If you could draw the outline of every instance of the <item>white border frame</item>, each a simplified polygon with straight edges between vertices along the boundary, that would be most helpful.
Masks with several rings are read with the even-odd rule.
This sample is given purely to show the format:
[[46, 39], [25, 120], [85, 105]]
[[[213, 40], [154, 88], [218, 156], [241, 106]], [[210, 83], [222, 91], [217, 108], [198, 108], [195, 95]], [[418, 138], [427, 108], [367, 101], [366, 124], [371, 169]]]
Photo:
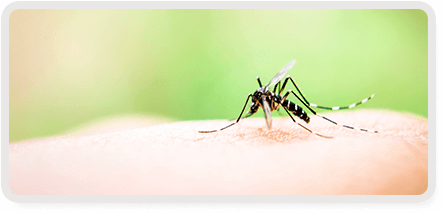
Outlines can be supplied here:
[[[300, 2], [188, 2], [181, 1], [177, 2], [14, 2], [8, 5], [3, 11], [1, 21], [1, 38], [2, 50], [1, 66], [2, 70], [1, 75], [1, 103], [2, 107], [1, 132], [1, 157], [1, 184], [4, 195], [13, 202], [82, 202], [86, 203], [97, 202], [123, 202], [130, 203], [147, 202], [170, 203], [197, 202], [228, 203], [258, 202], [263, 203], [310, 202], [320, 202], [324, 203], [337, 202], [343, 203], [352, 202], [370, 203], [375, 202], [381, 203], [394, 202], [422, 202], [429, 199], [435, 192], [436, 150], [436, 33], [435, 12], [429, 5], [423, 2]], [[261, 195], [257, 196], [249, 195], [156, 195], [14, 195], [9, 188], [9, 58], [9, 16], [15, 9], [420, 9], [427, 13], [428, 19], [428, 121], [429, 125], [428, 134], [428, 190], [421, 195]]]

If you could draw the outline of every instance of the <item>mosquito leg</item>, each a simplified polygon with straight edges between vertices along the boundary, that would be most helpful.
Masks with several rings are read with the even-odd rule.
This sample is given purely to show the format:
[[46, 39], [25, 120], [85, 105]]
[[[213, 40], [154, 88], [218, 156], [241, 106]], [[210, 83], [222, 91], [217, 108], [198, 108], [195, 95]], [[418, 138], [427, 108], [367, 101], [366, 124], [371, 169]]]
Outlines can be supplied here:
[[[280, 87], [280, 82], [279, 82], [274, 86], [273, 91], [273, 93], [276, 94], [276, 90], [279, 85]], [[275, 102], [272, 102], [271, 108], [273, 109], [277, 109], [275, 107]], [[279, 110], [278, 111], [279, 113]]]
[[310, 122], [310, 119], [306, 112], [299, 106], [289, 100], [285, 100], [292, 91], [290, 90], [289, 89], [281, 100], [280, 98], [278, 105], [277, 104], [278, 110], [281, 105], [286, 108], [292, 113], [296, 116], [308, 123]]
[[281, 88], [279, 89], [278, 93], [281, 97], [281, 95], [283, 91], [284, 90], [289, 78], [290, 78], [290, 75], [288, 75], [284, 81], [284, 83], [283, 83]]
[[[293, 91], [289, 91], [292, 93], [296, 96], [298, 100], [302, 102], [304, 106], [306, 106], [313, 114], [318, 116], [336, 125], [351, 129], [367, 132], [378, 133], [380, 132], [375, 130], [370, 130], [359, 128], [354, 127], [342, 124], [338, 124], [338, 123], [326, 117], [315, 112], [310, 106], [320, 108], [315, 104], [313, 104], [309, 103], [297, 86], [293, 79], [289, 76], [287, 76], [283, 86], [284, 87], [289, 78], [299, 93], [301, 95], [302, 99], [295, 93]], [[361, 101], [361, 102], [349, 105], [348, 108], [352, 108], [356, 106], [366, 102], [370, 99], [374, 97], [374, 93], [372, 96]], [[346, 108], [344, 107], [335, 107], [335, 110], [344, 109]], [[333, 110], [333, 108], [330, 109]]]
[[[244, 119], [249, 117], [255, 113], [247, 112], [245, 116], [240, 119]], [[233, 121], [237, 119], [235, 119], [231, 119], [228, 121]]]
[[[347, 128], [355, 130], [363, 131], [366, 132], [379, 133], [379, 131], [373, 130], [369, 130], [361, 128], [358, 128], [342, 124], [340, 124], [324, 116], [317, 113], [306, 104], [297, 94], [290, 90], [286, 93], [292, 92], [291, 93], [295, 95], [299, 101], [301, 101], [304, 105], [305, 106], [315, 115], [320, 117], [336, 125]], [[284, 97], [282, 102], [280, 103], [284, 103], [283, 102], [287, 96], [287, 93]]]
[[[276, 106], [275, 109], [279, 109], [282, 104], [283, 104], [290, 93], [293, 93], [308, 109], [309, 107], [309, 109], [312, 113], [316, 115], [316, 112], [313, 110], [307, 105], [298, 97], [296, 93], [295, 94], [292, 90], [288, 90], [281, 100], [280, 101]], [[287, 104], [286, 102], [286, 107], [290, 107], [293, 104], [295, 105], [293, 106], [296, 111], [297, 109], [298, 108], [296, 104], [290, 102], [289, 100]], [[303, 110], [300, 114], [302, 114], [300, 115], [305, 114]]]
[[[279, 85], [280, 87], [280, 82], [279, 82], [274, 86], [273, 93], [276, 93], [276, 90]], [[279, 91], [278, 90], [278, 92], [279, 92]]]
[[[245, 116], [240, 119], [243, 119], [247, 118], [249, 117], [256, 113], [259, 108], [260, 107], [256, 106], [252, 101], [252, 105], [250, 106], [250, 110], [247, 112]], [[231, 121], [236, 120], [234, 119], [230, 119], [232, 120], [228, 120]]]
[[[278, 93], [280, 97], [285, 88], [289, 78], [290, 78], [290, 75], [288, 75], [285, 80], [283, 84], [282, 83], [282, 87], [281, 88], [279, 83], [279, 86]], [[279, 111], [280, 103], [278, 103], [278, 105], [274, 108], [278, 111]], [[286, 97], [288, 94], [285, 95], [285, 96]], [[285, 100], [284, 98], [283, 100]]]
[[284, 97], [288, 96], [288, 94], [287, 93], [291, 93], [296, 96], [296, 98], [300, 101], [302, 101], [300, 102], [310, 110], [308, 111], [310, 111], [315, 115], [317, 115], [317, 113], [311, 108], [310, 107], [308, 104], [308, 101], [307, 103], [302, 100], [304, 99], [302, 99], [295, 93], [291, 90], [288, 90], [287, 92], [285, 96]]
[[284, 109], [293, 121], [294, 122], [303, 128], [311, 133], [321, 137], [329, 139], [333, 138], [334, 137], [330, 136], [323, 135], [319, 133], [313, 131], [308, 128], [297, 122], [296, 121], [286, 108], [286, 107], [283, 106]]
[[238, 123], [241, 118], [244, 111], [246, 107], [250, 97], [253, 95], [249, 93], [249, 94], [244, 105], [242, 110], [239, 116], [236, 121], [236, 122], [233, 123], [229, 125], [218, 130], [204, 131], [197, 131], [200, 133], [211, 133], [224, 130], [225, 129], [232, 126], [237, 123]]
[[350, 104], [349, 106], [340, 107], [340, 106], [327, 107], [325, 106], [320, 106], [316, 104], [312, 103], [308, 104], [312, 107], [318, 108], [321, 109], [337, 111], [337, 110], [350, 109], [360, 105], [366, 102], [374, 97], [374, 93], [373, 95], [357, 103]]
[[306, 102], [309, 106], [310, 104], [304, 96], [300, 90], [297, 86], [293, 79], [289, 76], [291, 75], [287, 76], [286, 80], [286, 82], [289, 78], [290, 80], [296, 89], [299, 93], [302, 98], [305, 102], [305, 104]]
[[281, 89], [281, 85], [279, 81], [278, 88], [278, 93], [280, 93]]
[[[301, 91], [296, 84], [293, 79], [289, 76], [286, 77], [289, 78], [296, 89], [299, 93], [302, 98], [309, 106], [322, 109], [329, 110], [334, 110], [334, 111], [346, 109], [350, 109], [362, 104], [366, 102], [374, 97], [374, 94], [367, 98], [357, 103], [350, 104], [349, 106], [340, 107], [340, 106], [329, 107], [325, 106], [320, 106], [316, 104], [312, 103], [309, 103], [309, 102], [304, 96]], [[287, 82], [287, 79], [286, 80]]]
[[[279, 94], [281, 90], [281, 82], [278, 82], [277, 85], [275, 85], [273, 93], [277, 94]], [[282, 115], [279, 111], [279, 104], [278, 107], [275, 107], [274, 105], [274, 110], [275, 108], [277, 112], [281, 115]], [[276, 93], [276, 89], [278, 86], [278, 92]]]
[[[285, 80], [283, 84], [281, 89], [280, 89], [278, 94], [281, 96], [282, 92], [284, 91], [285, 87], [286, 86], [289, 79], [291, 80], [295, 87], [301, 95], [303, 97], [303, 100], [299, 99], [302, 103], [304, 99], [304, 101], [308, 104], [308, 102], [304, 97], [294, 82], [290, 76], [291, 75], [288, 75]], [[288, 93], [292, 92], [290, 91], [292, 90], [289, 90], [284, 97], [287, 97]], [[285, 99], [286, 98], [283, 98], [283, 102]], [[311, 108], [310, 111], [312, 111]], [[315, 113], [314, 111], [313, 113]], [[278, 107], [279, 109], [279, 106]]]
[[286, 99], [289, 94], [290, 94], [291, 90], [288, 90], [287, 92], [283, 97], [280, 102], [276, 105], [274, 109], [277, 110], [279, 110], [280, 106]]

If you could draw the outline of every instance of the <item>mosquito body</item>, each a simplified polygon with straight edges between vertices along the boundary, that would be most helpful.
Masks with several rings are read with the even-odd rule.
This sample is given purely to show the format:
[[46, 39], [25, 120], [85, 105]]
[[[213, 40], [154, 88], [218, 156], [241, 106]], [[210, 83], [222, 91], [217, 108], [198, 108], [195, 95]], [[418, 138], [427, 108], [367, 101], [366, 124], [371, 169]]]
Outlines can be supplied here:
[[[263, 109], [268, 128], [270, 129], [272, 125], [271, 112], [277, 110], [281, 107], [285, 110], [294, 122], [311, 133], [326, 138], [332, 138], [331, 136], [327, 136], [313, 131], [296, 121], [290, 113], [291, 113], [302, 120], [306, 123], [310, 123], [310, 118], [303, 108], [287, 99], [288, 95], [292, 94], [311, 112], [315, 115], [320, 117], [332, 123], [346, 128], [368, 132], [378, 133], [378, 131], [367, 130], [340, 124], [315, 112], [311, 107], [329, 110], [333, 110], [350, 109], [368, 101], [375, 96], [373, 95], [357, 103], [354, 103], [348, 106], [342, 107], [337, 106], [333, 107], [318, 106], [317, 104], [309, 103], [303, 95], [292, 78], [288, 74], [281, 88], [281, 82], [280, 82], [287, 72], [292, 68], [296, 61], [291, 61], [277, 73], [267, 85], [263, 86], [258, 76], [257, 80], [260, 87], [253, 94], [249, 94], [241, 112], [241, 113], [234, 123], [231, 124], [218, 130], [204, 131], [198, 131], [201, 133], [211, 133], [221, 131], [238, 123], [241, 119], [249, 117], [257, 112], [259, 108]], [[283, 97], [282, 94], [289, 80], [290, 80], [298, 92], [299, 95], [289, 89]], [[242, 115], [250, 98], [253, 99], [249, 110], [243, 118]], [[268, 90], [270, 86], [274, 86], [273, 91]], [[279, 88], [278, 93], [275, 89]]]

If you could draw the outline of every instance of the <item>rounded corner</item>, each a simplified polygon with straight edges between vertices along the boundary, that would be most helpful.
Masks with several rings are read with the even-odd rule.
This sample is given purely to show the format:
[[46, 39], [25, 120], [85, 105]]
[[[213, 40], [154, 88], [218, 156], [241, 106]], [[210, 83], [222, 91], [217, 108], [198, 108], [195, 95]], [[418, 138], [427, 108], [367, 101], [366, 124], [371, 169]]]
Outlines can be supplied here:
[[1, 17], [2, 17], [2, 20], [6, 18], [10, 18], [11, 14], [15, 11], [20, 10], [20, 6], [19, 8], [20, 2], [12, 2], [10, 3], [3, 9]]
[[435, 190], [435, 185], [431, 184], [434, 185], [430, 187], [429, 183], [428, 185], [427, 183], [427, 189], [421, 194], [416, 196], [418, 196], [421, 198], [416, 201], [419, 202], [425, 202], [429, 200], [433, 197]]
[[[11, 189], [9, 184], [4, 184], [2, 184], [1, 190], [4, 196], [9, 200], [16, 203], [20, 203], [23, 202], [18, 199], [18, 195], [14, 194]], [[5, 185], [6, 185], [8, 186], [6, 187]]]
[[416, 9], [421, 10], [425, 13], [426, 17], [427, 15], [427, 20], [431, 19], [429, 18], [435, 19], [435, 12], [431, 5], [428, 4], [428, 3], [420, 1], [421, 2], [415, 2], [417, 3], [419, 7]]

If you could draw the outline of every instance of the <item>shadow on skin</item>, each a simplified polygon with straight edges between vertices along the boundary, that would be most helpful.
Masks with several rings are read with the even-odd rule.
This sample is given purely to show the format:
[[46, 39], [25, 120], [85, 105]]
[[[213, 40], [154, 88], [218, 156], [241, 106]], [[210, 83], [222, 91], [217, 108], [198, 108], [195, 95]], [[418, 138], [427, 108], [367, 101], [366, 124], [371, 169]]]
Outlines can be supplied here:
[[[358, 110], [324, 114], [330, 118], [344, 124], [380, 131], [380, 134], [360, 132], [336, 126], [318, 117], [313, 117], [307, 127], [321, 133], [335, 137], [331, 139], [325, 139], [311, 134], [294, 123], [288, 118], [274, 118], [272, 130], [267, 129], [264, 118], [249, 118], [221, 132], [202, 134], [197, 131], [218, 129], [231, 123], [227, 121], [189, 121], [158, 124], [150, 126], [149, 122], [140, 122], [127, 128], [121, 128], [111, 131], [105, 131], [101, 128], [95, 134], [89, 130], [86, 135], [80, 133], [48, 138], [31, 140], [10, 144], [9, 148], [10, 178], [10, 190], [16, 194], [42, 194], [100, 195], [104, 194], [121, 195], [147, 194], [152, 195], [170, 194], [177, 195], [202, 195], [217, 194], [228, 195], [275, 194], [279, 195], [304, 194], [421, 194], [426, 191], [428, 183], [428, 123], [426, 119], [389, 111]], [[119, 121], [114, 119], [114, 124], [118, 125]]]

